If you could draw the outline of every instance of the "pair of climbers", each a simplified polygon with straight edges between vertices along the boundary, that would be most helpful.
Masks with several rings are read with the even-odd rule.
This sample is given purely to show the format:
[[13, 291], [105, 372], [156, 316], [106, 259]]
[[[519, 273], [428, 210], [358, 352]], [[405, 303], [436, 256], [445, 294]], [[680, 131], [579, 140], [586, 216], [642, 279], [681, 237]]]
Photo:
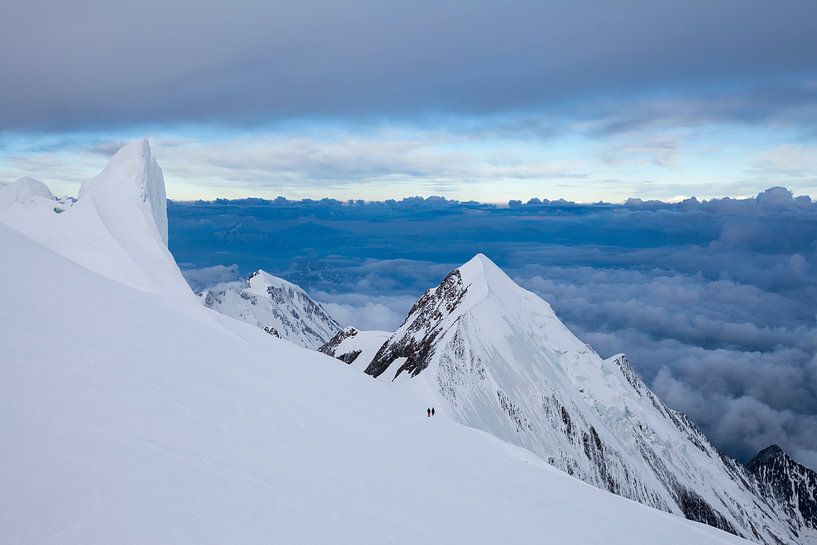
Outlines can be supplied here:
[[427, 408], [427, 416], [430, 417], [435, 415], [435, 408], [433, 407], [429, 408]]

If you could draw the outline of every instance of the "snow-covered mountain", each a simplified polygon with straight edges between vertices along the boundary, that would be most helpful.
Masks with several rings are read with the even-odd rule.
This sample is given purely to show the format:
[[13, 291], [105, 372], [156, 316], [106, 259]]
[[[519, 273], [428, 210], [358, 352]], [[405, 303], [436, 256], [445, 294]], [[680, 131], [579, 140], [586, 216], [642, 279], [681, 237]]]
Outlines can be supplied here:
[[254, 327], [205, 308], [194, 298], [163, 243], [164, 185], [146, 142], [125, 147], [71, 208], [57, 215], [47, 194], [31, 200], [0, 192], [9, 205], [0, 211], [0, 275], [4, 289], [0, 317], [0, 544], [81, 543], [87, 545], [118, 543], [201, 545], [231, 543], [481, 544], [554, 542], [580, 544], [645, 545], [738, 544], [747, 542], [724, 532], [663, 513], [588, 486], [547, 465], [531, 453], [443, 417], [428, 419], [414, 396], [392, 388], [326, 356], [275, 338]]
[[205, 306], [233, 318], [241, 320], [261, 328], [273, 335], [307, 348], [316, 349], [333, 337], [342, 328], [320, 304], [310, 298], [306, 292], [296, 285], [259, 269], [250, 275], [241, 286], [218, 287], [202, 292], [201, 297]]
[[793, 460], [778, 445], [773, 445], [759, 452], [747, 465], [748, 469], [758, 480], [767, 493], [775, 498], [783, 505], [795, 527], [801, 532], [801, 543], [816, 543], [817, 527], [817, 473]]
[[[555, 466], [595, 486], [642, 503], [765, 543], [803, 543], [803, 529], [790, 519], [788, 511], [740, 463], [722, 456], [690, 419], [664, 405], [639, 378], [623, 354], [604, 360], [577, 338], [561, 323], [547, 302], [519, 286], [486, 257], [480, 254], [448, 275], [438, 287], [429, 290], [415, 303], [403, 325], [384, 342], [368, 363], [355, 361], [368, 374], [400, 385], [453, 419], [530, 450]], [[354, 351], [336, 349], [349, 339], [339, 339], [328, 342], [326, 351], [342, 358]]]

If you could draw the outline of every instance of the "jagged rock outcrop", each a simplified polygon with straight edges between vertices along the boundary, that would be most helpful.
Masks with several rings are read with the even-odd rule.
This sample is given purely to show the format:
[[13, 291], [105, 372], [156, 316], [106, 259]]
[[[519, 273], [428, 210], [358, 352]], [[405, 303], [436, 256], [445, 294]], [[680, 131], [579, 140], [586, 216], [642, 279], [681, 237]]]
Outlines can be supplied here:
[[444, 328], [444, 317], [451, 315], [463, 298], [467, 290], [463, 283], [459, 269], [450, 273], [436, 289], [427, 291], [413, 306], [409, 313], [411, 320], [401, 328], [402, 336], [398, 339], [391, 338], [389, 343], [382, 346], [366, 369], [366, 373], [376, 377], [384, 373], [395, 360], [404, 358], [403, 362], [394, 372], [394, 379], [404, 371], [414, 377], [428, 366], [434, 341]]

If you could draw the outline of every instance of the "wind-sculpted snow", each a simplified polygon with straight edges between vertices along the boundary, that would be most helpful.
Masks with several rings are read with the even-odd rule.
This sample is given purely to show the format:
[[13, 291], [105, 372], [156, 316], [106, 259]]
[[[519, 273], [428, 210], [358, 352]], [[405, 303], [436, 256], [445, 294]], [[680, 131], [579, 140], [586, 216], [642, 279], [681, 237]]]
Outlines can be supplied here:
[[488, 432], [503, 440], [525, 447], [553, 465], [593, 485], [628, 498], [765, 543], [801, 543], [801, 525], [791, 521], [785, 507], [740, 464], [722, 456], [689, 419], [669, 408], [642, 382], [623, 354], [604, 360], [563, 326], [547, 302], [518, 286], [486, 257], [478, 255], [423, 295], [413, 307], [403, 325], [383, 345], [366, 368], [367, 374], [393, 382], [404, 373], [425, 385], [411, 387], [432, 397], [429, 401], [460, 422]]
[[[148, 140], [142, 141], [125, 146], [117, 152], [105, 168], [98, 176], [84, 182], [80, 188], [79, 199], [94, 199], [99, 205], [99, 210], [111, 215], [129, 209], [140, 209], [150, 220], [146, 223], [155, 230], [166, 247], [168, 240], [168, 225], [166, 205], [166, 192], [162, 172], [157, 162], [152, 156]], [[137, 206], [129, 206], [135, 199]]]
[[241, 287], [231, 286], [207, 290], [202, 295], [204, 305], [223, 314], [246, 322], [261, 328], [269, 333], [308, 348], [316, 349], [322, 345], [340, 330], [340, 326], [321, 305], [313, 300], [300, 287], [260, 270], [252, 274]]
[[[100, 174], [82, 184], [78, 200], [70, 206], [56, 203], [44, 184], [29, 178], [0, 190], [0, 202], [13, 201], [8, 207], [0, 207], [0, 221], [82, 266], [117, 281], [142, 290], [192, 304], [195, 300], [167, 247], [167, 218], [164, 182], [161, 169], [152, 155], [148, 142], [144, 140], [127, 145], [114, 155]], [[12, 191], [17, 192], [14, 200], [7, 197]], [[36, 197], [21, 199], [21, 194]]]

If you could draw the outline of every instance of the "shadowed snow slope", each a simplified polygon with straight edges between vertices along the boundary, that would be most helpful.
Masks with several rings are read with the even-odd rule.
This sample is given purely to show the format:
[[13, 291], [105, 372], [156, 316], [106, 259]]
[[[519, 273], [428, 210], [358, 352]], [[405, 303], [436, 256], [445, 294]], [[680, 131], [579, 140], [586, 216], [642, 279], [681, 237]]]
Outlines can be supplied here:
[[269, 274], [262, 270], [258, 270], [249, 276], [245, 283], [239, 286], [231, 285], [224, 287], [217, 287], [206, 291], [201, 295], [204, 305], [223, 314], [243, 321], [261, 328], [273, 335], [304, 347], [316, 349], [327, 341], [338, 332], [340, 326], [320, 304], [311, 299], [303, 289], [283, 279]]
[[366, 373], [391, 382], [458, 421], [535, 452], [545, 460], [588, 483], [657, 508], [768, 543], [802, 543], [813, 535], [813, 530], [788, 517], [786, 510], [739, 462], [723, 457], [689, 419], [665, 406], [636, 375], [623, 354], [604, 360], [577, 338], [559, 320], [547, 302], [519, 286], [485, 256], [480, 254], [448, 275], [438, 287], [429, 290], [415, 303], [403, 325], [382, 345], [366, 367]]
[[[0, 224], [0, 274], [5, 292], [0, 310], [0, 542], [4, 545], [62, 543], [101, 544], [195, 544], [344, 543], [525, 544], [538, 543], [670, 545], [745, 543], [735, 536], [652, 509], [588, 486], [545, 464], [529, 452], [440, 416], [429, 420], [412, 397], [331, 358], [274, 338], [261, 330], [185, 301], [186, 284], [175, 286], [162, 277], [132, 275], [146, 265], [176, 267], [173, 263], [139, 261], [163, 258], [161, 232], [150, 195], [142, 200], [139, 187], [121, 179], [122, 196], [92, 186], [65, 215], [82, 205], [89, 230], [104, 225], [102, 251], [117, 247], [134, 268], [106, 270], [79, 250], [99, 243], [93, 239], [73, 238], [68, 252], [47, 229], [78, 225], [53, 223], [53, 217], [35, 212], [26, 221], [15, 211], [19, 232]], [[127, 157], [145, 158], [146, 146], [138, 145]], [[20, 232], [40, 234], [40, 244]], [[148, 179], [157, 172], [147, 166]]]

